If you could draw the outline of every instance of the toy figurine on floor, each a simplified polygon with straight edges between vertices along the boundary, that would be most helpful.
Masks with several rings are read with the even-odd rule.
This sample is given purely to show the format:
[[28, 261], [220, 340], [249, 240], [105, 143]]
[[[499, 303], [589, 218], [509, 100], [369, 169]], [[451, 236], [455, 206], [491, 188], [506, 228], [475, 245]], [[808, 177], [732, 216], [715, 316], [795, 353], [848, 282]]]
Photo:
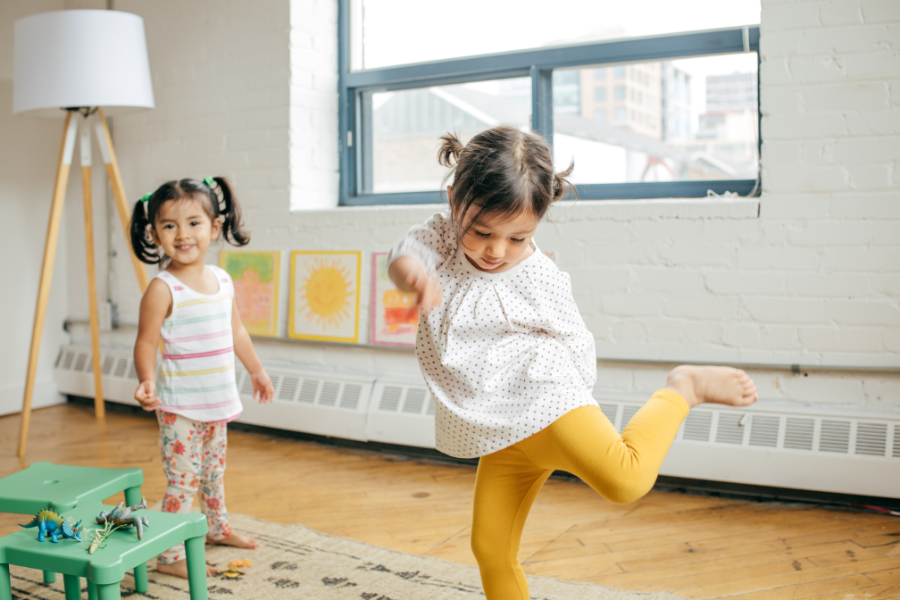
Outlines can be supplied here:
[[149, 520], [147, 516], [142, 517], [132, 516], [132, 511], [134, 511], [147, 508], [146, 500], [143, 497], [141, 503], [137, 505], [129, 507], [124, 507], [124, 502], [122, 502], [112, 511], [104, 511], [99, 514], [96, 519], [99, 524], [104, 525], [108, 523], [114, 524], [117, 528], [122, 527], [129, 527], [133, 525], [137, 527], [138, 540], [142, 539], [143, 530], [141, 526], [149, 526]]
[[24, 525], [20, 524], [20, 527], [27, 528], [32, 528], [36, 527], [39, 529], [38, 538], [39, 542], [44, 542], [48, 534], [53, 543], [59, 543], [59, 537], [74, 539], [80, 541], [82, 540], [80, 534], [82, 530], [81, 525], [81, 521], [76, 522], [70, 517], [63, 517], [53, 510], [49, 508], [38, 512], [30, 522]]

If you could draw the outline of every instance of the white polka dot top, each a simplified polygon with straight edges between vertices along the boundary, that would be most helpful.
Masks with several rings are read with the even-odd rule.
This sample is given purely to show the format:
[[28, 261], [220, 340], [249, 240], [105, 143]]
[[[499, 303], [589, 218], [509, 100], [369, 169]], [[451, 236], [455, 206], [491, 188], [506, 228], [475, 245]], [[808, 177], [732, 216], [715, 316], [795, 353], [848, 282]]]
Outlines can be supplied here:
[[591, 394], [596, 378], [595, 341], [583, 322], [572, 295], [569, 275], [559, 271], [554, 262], [538, 250], [511, 269], [491, 275], [472, 266], [457, 243], [456, 226], [448, 208], [421, 225], [414, 226], [392, 249], [388, 261], [407, 254], [421, 261], [440, 283], [442, 294], [441, 307], [420, 316], [416, 352], [423, 375], [436, 403], [436, 449], [455, 457], [472, 458], [496, 452], [537, 433], [574, 408], [596, 404]]

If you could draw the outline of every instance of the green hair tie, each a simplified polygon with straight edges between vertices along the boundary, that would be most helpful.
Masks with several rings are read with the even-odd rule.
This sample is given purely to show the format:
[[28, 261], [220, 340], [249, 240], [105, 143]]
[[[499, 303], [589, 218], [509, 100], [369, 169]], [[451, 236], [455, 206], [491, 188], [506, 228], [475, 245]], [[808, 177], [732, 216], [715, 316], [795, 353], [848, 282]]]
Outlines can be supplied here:
[[203, 179], [203, 182], [209, 187], [214, 187], [218, 184], [217, 183], [212, 177], [207, 177]]
[[147, 193], [149, 194], [144, 195], [140, 200], [142, 203], [146, 203], [152, 197], [152, 193]]

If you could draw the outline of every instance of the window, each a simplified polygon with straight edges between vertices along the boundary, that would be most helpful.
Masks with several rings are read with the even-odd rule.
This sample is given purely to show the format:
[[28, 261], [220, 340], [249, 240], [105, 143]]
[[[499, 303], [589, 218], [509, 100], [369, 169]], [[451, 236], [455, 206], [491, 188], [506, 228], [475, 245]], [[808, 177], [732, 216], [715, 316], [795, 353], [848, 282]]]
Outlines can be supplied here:
[[[602, 183], [641, 184], [669, 182], [686, 186], [693, 181], [729, 181], [733, 189], [735, 180], [755, 180], [758, 169], [758, 106], [756, 82], [757, 57], [749, 53], [729, 53], [716, 56], [669, 60], [645, 61], [631, 66], [640, 72], [646, 86], [639, 89], [616, 86], [614, 96], [622, 104], [614, 109], [612, 125], [597, 119], [593, 107], [586, 104], [581, 112], [581, 121], [561, 117], [554, 119], [554, 159], [556, 164], [567, 164], [574, 159], [576, 166], [572, 179], [574, 183], [589, 185]], [[694, 103], [689, 100], [690, 85], [698, 85]], [[584, 156], [603, 156], [603, 161], [583, 160]], [[696, 135], [692, 135], [691, 121], [697, 124]], [[591, 127], [586, 120], [593, 121], [597, 126]]]
[[[341, 205], [440, 203], [440, 183], [447, 172], [436, 164], [438, 136], [454, 129], [464, 140], [477, 132], [503, 122], [541, 133], [551, 142], [557, 166], [576, 158], [575, 182], [581, 199], [706, 196], [708, 190], [747, 193], [755, 186], [758, 155], [757, 26], [712, 29], [737, 23], [704, 20], [707, 31], [672, 33], [678, 15], [692, 13], [683, 6], [652, 21], [662, 30], [641, 30], [651, 25], [636, 18], [628, 28], [630, 35], [656, 35], [632, 40], [619, 30], [597, 39], [575, 34], [570, 11], [553, 11], [550, 21], [562, 14], [560, 29], [527, 11], [510, 12], [479, 1], [485, 19], [466, 20], [471, 28], [487, 27], [484, 36], [469, 27], [465, 44], [437, 43], [433, 29], [403, 25], [404, 19], [420, 22], [433, 10], [443, 32], [459, 29], [456, 14], [472, 14], [462, 9], [449, 12], [415, 0], [339, 0], [340, 201]], [[741, 21], [758, 20], [758, 0], [735, 0], [729, 3], [684, 0], [690, 5], [700, 2], [713, 8], [698, 19], [740, 12], [735, 6], [756, 6]], [[585, 0], [557, 0], [565, 5], [575, 1], [584, 16], [602, 4]], [[678, 95], [672, 83], [665, 87], [666, 68], [682, 73]], [[708, 65], [725, 64], [738, 55], [749, 67], [717, 69]], [[537, 36], [509, 21], [523, 18], [543, 33]], [[725, 106], [729, 116], [721, 123], [705, 107]], [[623, 81], [627, 77], [642, 90], [632, 102]], [[594, 81], [617, 80], [612, 92]], [[639, 1], [622, 7], [623, 14], [644, 3]], [[694, 165], [687, 157], [699, 153], [703, 159]], [[558, 45], [565, 38], [579, 41], [569, 46]], [[753, 136], [736, 138], [733, 133], [746, 131]], [[397, 32], [403, 32], [404, 44], [397, 44]], [[409, 64], [410, 57], [427, 62]], [[463, 5], [476, 0], [456, 0]], [[500, 28], [506, 33], [491, 36]]]

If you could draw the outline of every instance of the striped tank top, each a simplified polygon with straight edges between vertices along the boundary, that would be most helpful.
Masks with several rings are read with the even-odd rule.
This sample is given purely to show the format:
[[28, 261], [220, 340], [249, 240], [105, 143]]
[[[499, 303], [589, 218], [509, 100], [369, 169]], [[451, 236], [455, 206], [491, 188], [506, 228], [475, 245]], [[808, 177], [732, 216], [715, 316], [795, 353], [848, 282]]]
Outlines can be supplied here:
[[218, 267], [206, 265], [215, 275], [219, 285], [218, 293], [209, 295], [200, 293], [185, 285], [170, 273], [163, 271], [156, 276], [168, 285], [173, 299], [172, 314], [164, 320], [161, 330], [164, 352], [157, 371], [157, 392], [162, 403], [160, 410], [182, 415], [200, 422], [226, 422], [236, 419], [243, 411], [236, 384], [232, 323], [232, 312], [234, 293], [233, 282], [227, 272]]

